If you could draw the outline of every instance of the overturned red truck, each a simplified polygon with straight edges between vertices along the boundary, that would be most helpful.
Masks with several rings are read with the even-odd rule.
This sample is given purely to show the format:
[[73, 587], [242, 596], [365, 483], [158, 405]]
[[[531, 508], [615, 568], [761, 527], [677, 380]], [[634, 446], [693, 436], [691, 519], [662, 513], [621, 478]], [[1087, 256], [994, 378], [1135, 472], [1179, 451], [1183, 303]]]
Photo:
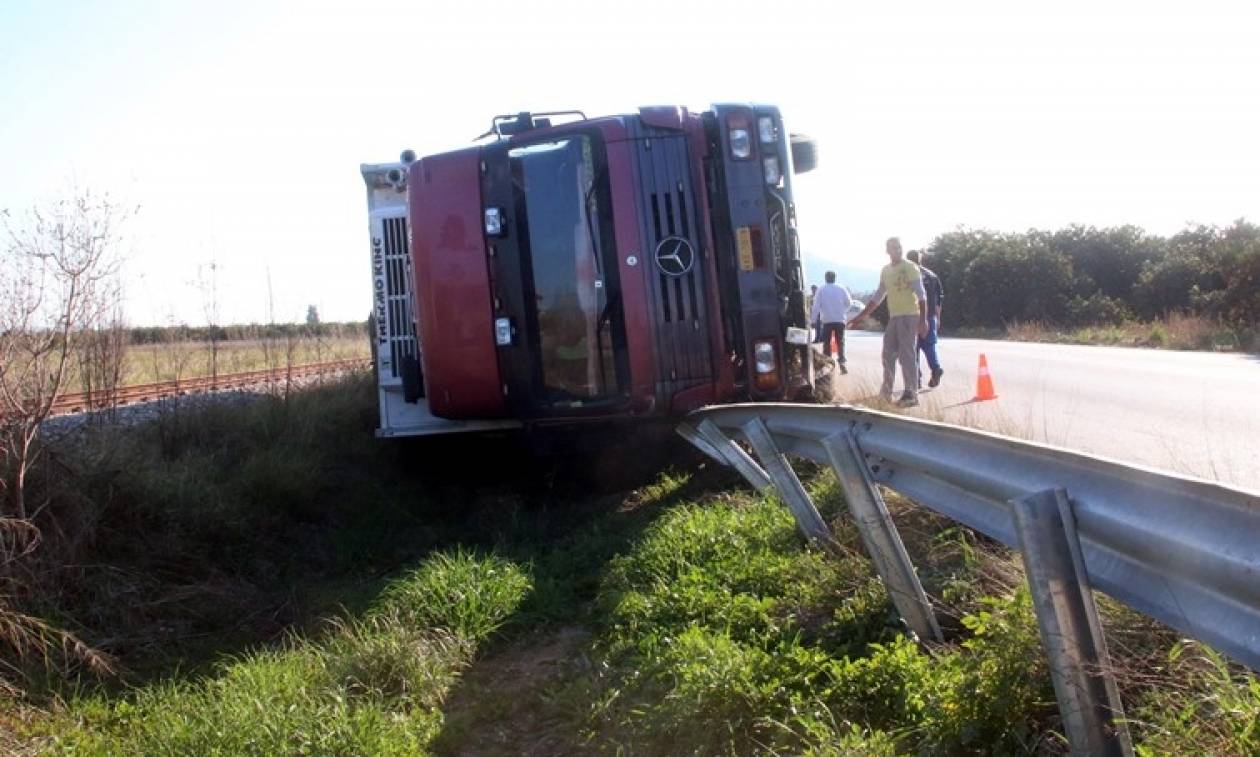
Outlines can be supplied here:
[[382, 436], [406, 436], [499, 428], [677, 416], [709, 403], [790, 399], [809, 395], [813, 382], [803, 277], [791, 177], [815, 167], [814, 142], [787, 132], [777, 107], [724, 103], [699, 114], [677, 107], [642, 108], [637, 114], [590, 118], [577, 111], [494, 117], [491, 130], [470, 147], [418, 158], [408, 150], [397, 163], [361, 165], [368, 196], [374, 293], [373, 338]]

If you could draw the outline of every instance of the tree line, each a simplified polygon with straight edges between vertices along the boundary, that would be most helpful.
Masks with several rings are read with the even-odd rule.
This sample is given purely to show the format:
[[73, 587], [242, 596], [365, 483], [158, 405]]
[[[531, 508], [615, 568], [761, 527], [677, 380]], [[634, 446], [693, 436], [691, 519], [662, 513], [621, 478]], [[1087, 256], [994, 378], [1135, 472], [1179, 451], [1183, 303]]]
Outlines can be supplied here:
[[352, 322], [283, 323], [192, 326], [188, 325], [128, 327], [126, 330], [128, 344], [159, 344], [179, 342], [245, 341], [263, 339], [306, 338], [366, 338], [369, 332], [366, 321]]
[[1041, 322], [1056, 326], [1075, 327], [1161, 318], [1175, 312], [1209, 317], [1234, 326], [1250, 327], [1260, 322], [1260, 227], [1241, 219], [1227, 227], [1195, 225], [1167, 238], [1149, 233], [1133, 225], [1104, 228], [1072, 226], [1056, 231], [1031, 230], [1015, 234], [962, 228], [937, 236], [927, 249], [927, 266], [938, 274], [947, 294], [941, 327], [1003, 327], [1016, 322]]

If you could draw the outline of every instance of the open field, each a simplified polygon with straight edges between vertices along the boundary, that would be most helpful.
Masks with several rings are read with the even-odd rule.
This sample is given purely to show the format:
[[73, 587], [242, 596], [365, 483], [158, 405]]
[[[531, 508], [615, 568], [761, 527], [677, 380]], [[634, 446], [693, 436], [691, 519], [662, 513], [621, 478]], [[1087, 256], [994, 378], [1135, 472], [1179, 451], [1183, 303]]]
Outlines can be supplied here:
[[[1058, 715], [1017, 560], [994, 544], [894, 497], [889, 504], [945, 625], [947, 643], [922, 649], [906, 639], [854, 531], [831, 473], [802, 466], [802, 475], [844, 548], [838, 559], [803, 545], [786, 509], [677, 445], [604, 438], [589, 453], [542, 461], [526, 458], [514, 437], [379, 442], [372, 438], [372, 382], [361, 375], [282, 397], [175, 413], [124, 437], [101, 436], [61, 455], [62, 478], [45, 481], [56, 505], [42, 516], [47, 539], [21, 607], [106, 653], [117, 674], [93, 673], [82, 656], [53, 644], [21, 665], [7, 650], [8, 679], [27, 693], [3, 705], [8, 748], [82, 754], [162, 753], [479, 754], [1017, 753], [1062, 751]], [[1132, 729], [1142, 753], [1254, 754], [1260, 747], [1260, 680], [1143, 618], [1103, 601], [1104, 619]], [[9, 635], [23, 623], [9, 611]]]
[[148, 383], [192, 376], [206, 376], [215, 372], [222, 373], [244, 372], [285, 366], [345, 359], [370, 357], [368, 337], [341, 337], [325, 339], [298, 339], [288, 342], [281, 340], [270, 342], [259, 340], [220, 342], [215, 353], [210, 343], [200, 342], [136, 345], [128, 346], [126, 358], [126, 383]]
[[[127, 345], [123, 359], [120, 386], [154, 383], [214, 375], [237, 373], [336, 360], [370, 357], [370, 346], [366, 336], [311, 338], [221, 341], [217, 343], [181, 341]], [[82, 392], [84, 383], [78, 373], [72, 371], [65, 393]]]

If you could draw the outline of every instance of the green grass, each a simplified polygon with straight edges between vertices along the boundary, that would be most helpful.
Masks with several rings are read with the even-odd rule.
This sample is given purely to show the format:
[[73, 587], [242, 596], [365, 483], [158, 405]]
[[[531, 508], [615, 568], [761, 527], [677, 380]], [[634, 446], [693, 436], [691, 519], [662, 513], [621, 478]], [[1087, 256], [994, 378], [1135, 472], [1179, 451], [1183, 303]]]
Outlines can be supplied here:
[[[512, 440], [460, 439], [398, 444], [374, 440], [371, 379], [359, 376], [281, 398], [175, 412], [132, 434], [94, 437], [57, 453], [63, 476], [41, 478], [54, 502], [27, 610], [114, 656], [123, 674], [99, 677], [74, 664], [48, 667], [7, 657], [27, 695], [0, 708], [16, 744], [50, 753], [99, 754], [592, 754], [898, 754], [1026, 753], [1064, 750], [1055, 701], [1017, 561], [985, 539], [891, 496], [889, 503], [948, 635], [947, 643], [924, 648], [908, 639], [846, 516], [843, 498], [831, 473], [802, 464], [802, 478], [835, 531], [839, 557], [805, 546], [783, 504], [749, 492], [729, 473], [695, 458], [648, 475], [629, 475], [593, 494], [584, 470], [612, 471], [649, 448], [601, 440], [604, 457], [523, 458]], [[1142, 753], [1248, 754], [1259, 751], [1260, 683], [1202, 647], [1177, 643], [1175, 636], [1110, 603], [1103, 603], [1131, 728]]]
[[971, 637], [958, 645], [925, 652], [902, 635], [881, 584], [872, 579], [868, 560], [856, 551], [838, 560], [803, 547], [785, 508], [776, 501], [745, 496], [725, 503], [678, 507], [661, 518], [630, 551], [611, 562], [605, 583], [606, 626], [599, 640], [615, 670], [598, 684], [616, 689], [619, 695], [593, 717], [597, 733], [631, 751], [675, 750], [699, 753], [741, 753], [761, 748], [790, 752], [901, 748], [949, 751], [980, 743], [1003, 749], [1028, 749], [1053, 721], [1053, 700], [1045, 670], [1037, 665], [1037, 641], [1026, 597], [991, 600], [984, 612], [967, 616]]
[[519, 568], [496, 557], [436, 553], [415, 571], [391, 583], [377, 606], [361, 619], [334, 619], [323, 634], [291, 637], [278, 647], [255, 651], [217, 665], [206, 679], [192, 684], [173, 679], [145, 686], [122, 697], [99, 695], [71, 701], [62, 715], [48, 724], [49, 750], [89, 754], [416, 754], [436, 735], [442, 721], [440, 706], [460, 670], [470, 662], [477, 642], [485, 639], [517, 606], [530, 584]]
[[515, 611], [531, 587], [529, 578], [518, 566], [494, 556], [482, 557], [459, 551], [452, 555], [438, 554], [426, 560], [422, 566], [388, 585], [380, 602], [380, 610], [412, 627], [443, 629], [472, 642], [484, 641]]

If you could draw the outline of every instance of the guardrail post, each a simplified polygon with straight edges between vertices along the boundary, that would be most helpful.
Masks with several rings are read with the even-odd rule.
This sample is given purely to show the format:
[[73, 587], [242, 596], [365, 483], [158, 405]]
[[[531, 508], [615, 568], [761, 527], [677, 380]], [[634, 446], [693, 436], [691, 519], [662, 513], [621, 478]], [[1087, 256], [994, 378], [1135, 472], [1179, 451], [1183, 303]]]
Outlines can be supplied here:
[[726, 463], [735, 468], [749, 483], [756, 490], [761, 493], [772, 487], [773, 483], [765, 470], [742, 448], [732, 439], [726, 436], [713, 421], [706, 419], [699, 424], [697, 431], [724, 459]]
[[1064, 489], [1053, 489], [1010, 500], [1043, 645], [1048, 653], [1052, 678], [1071, 751], [1076, 754], [1132, 755], [1132, 745], [1123, 720], [1123, 711], [1117, 687], [1108, 669], [1109, 663], [1103, 634], [1082, 556], [1071, 505]]
[[921, 639], [944, 640], [930, 603], [885, 503], [864, 461], [864, 456], [851, 432], [843, 431], [824, 438], [821, 442], [841, 485], [851, 514], [866, 548], [899, 613], [909, 629]]
[[752, 446], [779, 495], [792, 512], [799, 528], [806, 537], [820, 542], [829, 552], [837, 553], [838, 546], [828, 528], [788, 462], [775, 443], [771, 433], [760, 418], [754, 418], [740, 428]]
[[699, 433], [695, 427], [688, 423], [682, 422], [674, 429], [678, 434], [710, 458], [721, 465], [729, 467], [730, 463], [722, 454], [718, 447], [714, 446], [709, 440]]

